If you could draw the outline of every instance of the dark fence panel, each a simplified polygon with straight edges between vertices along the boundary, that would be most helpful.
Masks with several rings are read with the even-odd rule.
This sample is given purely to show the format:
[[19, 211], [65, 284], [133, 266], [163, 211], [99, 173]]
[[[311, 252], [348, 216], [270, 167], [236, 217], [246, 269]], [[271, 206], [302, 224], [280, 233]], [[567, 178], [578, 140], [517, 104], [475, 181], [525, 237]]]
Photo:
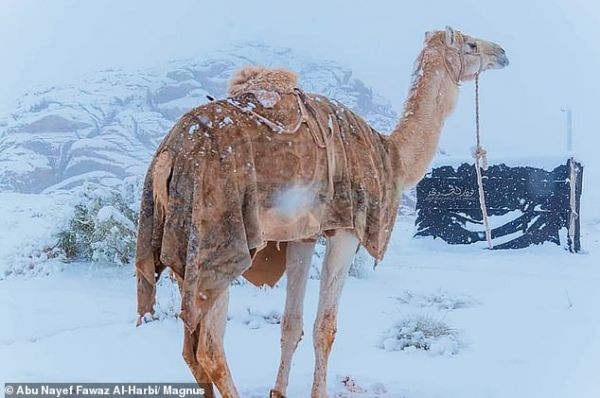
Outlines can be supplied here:
[[[580, 251], [579, 214], [583, 167], [571, 158], [566, 164], [560, 165], [551, 171], [528, 166], [510, 167], [503, 164], [493, 165], [483, 172], [483, 180], [487, 207], [490, 218], [497, 226], [491, 230], [495, 249], [515, 249], [550, 241], [560, 245], [560, 229], [567, 228], [568, 234], [568, 246], [571, 251]], [[417, 236], [431, 236], [442, 239], [451, 244], [467, 244], [485, 240], [477, 186], [475, 169], [473, 165], [465, 163], [458, 167], [444, 166], [433, 169], [417, 186]], [[575, 181], [575, 185], [571, 185], [571, 180]]]

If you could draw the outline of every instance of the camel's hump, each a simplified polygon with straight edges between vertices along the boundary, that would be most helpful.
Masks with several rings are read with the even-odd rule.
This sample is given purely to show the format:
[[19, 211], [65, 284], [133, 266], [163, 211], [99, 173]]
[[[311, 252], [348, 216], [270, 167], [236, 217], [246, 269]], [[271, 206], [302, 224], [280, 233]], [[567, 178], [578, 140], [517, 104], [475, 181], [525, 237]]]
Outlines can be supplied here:
[[281, 94], [290, 93], [297, 87], [298, 79], [296, 72], [285, 69], [275, 69], [258, 66], [247, 66], [237, 70], [229, 83], [228, 91], [228, 95], [234, 97], [242, 94], [251, 93], [255, 93], [261, 91], [269, 91], [276, 92]]

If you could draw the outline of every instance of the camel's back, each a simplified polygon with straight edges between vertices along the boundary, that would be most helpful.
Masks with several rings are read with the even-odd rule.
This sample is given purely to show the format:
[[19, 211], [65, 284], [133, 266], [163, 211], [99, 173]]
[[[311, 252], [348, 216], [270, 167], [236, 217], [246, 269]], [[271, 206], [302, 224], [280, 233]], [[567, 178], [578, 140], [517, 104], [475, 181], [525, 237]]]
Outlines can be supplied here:
[[[267, 107], [250, 94], [213, 102], [196, 108], [183, 116], [160, 146], [158, 153], [169, 152], [173, 161], [170, 194], [180, 197], [184, 208], [191, 209], [199, 193], [202, 206], [213, 209], [220, 217], [232, 206], [243, 206], [256, 221], [260, 230], [250, 247], [262, 244], [265, 239], [286, 241], [316, 236], [325, 230], [339, 228], [356, 228], [362, 236], [367, 229], [379, 236], [380, 221], [392, 217], [387, 212], [396, 211], [389, 206], [396, 202], [396, 184], [393, 163], [394, 159], [386, 140], [374, 131], [359, 117], [347, 108], [322, 96], [301, 93], [283, 95], [273, 107]], [[384, 246], [380, 238], [363, 241], [372, 254], [380, 257]], [[376, 214], [377, 223], [367, 224], [367, 214]]]

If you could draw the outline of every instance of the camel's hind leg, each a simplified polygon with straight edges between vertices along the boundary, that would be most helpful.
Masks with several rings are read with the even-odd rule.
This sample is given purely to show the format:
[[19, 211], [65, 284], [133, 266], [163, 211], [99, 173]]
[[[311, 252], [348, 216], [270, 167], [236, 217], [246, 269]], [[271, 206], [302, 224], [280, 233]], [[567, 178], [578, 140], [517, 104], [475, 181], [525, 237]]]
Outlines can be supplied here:
[[281, 358], [275, 386], [270, 394], [271, 398], [284, 398], [288, 384], [292, 358], [298, 344], [302, 337], [303, 331], [303, 309], [307, 280], [316, 241], [304, 242], [299, 241], [287, 243], [286, 264], [287, 288], [285, 308], [281, 325]]
[[214, 398], [214, 393], [213, 384], [201, 365], [196, 356], [198, 345], [199, 335], [198, 330], [192, 333], [184, 326], [184, 341], [183, 356], [198, 384], [205, 389], [204, 398]]
[[314, 327], [313, 338], [315, 353], [315, 366], [314, 377], [311, 398], [327, 398], [327, 390], [327, 365], [329, 356], [335, 336], [337, 327], [337, 316], [339, 299], [354, 255], [358, 246], [359, 241], [351, 231], [342, 230], [336, 232], [328, 241], [326, 254], [321, 275], [319, 302], [317, 316]]
[[[213, 384], [207, 374], [198, 360], [196, 355], [199, 341], [199, 335], [198, 330], [191, 332], [184, 325], [184, 334], [183, 357], [196, 381], [205, 391], [204, 398], [214, 398], [214, 391]], [[180, 292], [180, 296], [183, 296], [183, 279], [171, 271], [171, 279], [175, 278]], [[198, 329], [202, 326], [199, 324]]]
[[[183, 331], [183, 357], [196, 381], [200, 387], [204, 388], [204, 398], [214, 398], [215, 394], [213, 388], [213, 384], [196, 357], [196, 353], [198, 349], [198, 330], [191, 332], [184, 324]], [[176, 279], [180, 296], [183, 297], [183, 278], [182, 278], [171, 271], [171, 280]], [[202, 324], [198, 325], [198, 329], [202, 328]]]
[[239, 398], [239, 395], [234, 385], [226, 359], [224, 350], [223, 341], [227, 319], [227, 311], [229, 295], [228, 289], [224, 289], [219, 295], [214, 304], [203, 317], [199, 330], [198, 347], [196, 353], [196, 357], [204, 370], [210, 379], [216, 386], [223, 398]]

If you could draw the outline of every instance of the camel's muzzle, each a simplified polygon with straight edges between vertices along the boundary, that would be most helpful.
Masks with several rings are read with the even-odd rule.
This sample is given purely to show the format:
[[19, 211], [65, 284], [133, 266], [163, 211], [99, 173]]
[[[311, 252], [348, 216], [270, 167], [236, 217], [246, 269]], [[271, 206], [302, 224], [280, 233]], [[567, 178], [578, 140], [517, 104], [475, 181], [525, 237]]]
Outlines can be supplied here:
[[488, 66], [493, 69], [500, 69], [505, 67], [509, 65], [509, 60], [504, 49], [498, 45], [493, 54], [492, 59], [493, 63]]

